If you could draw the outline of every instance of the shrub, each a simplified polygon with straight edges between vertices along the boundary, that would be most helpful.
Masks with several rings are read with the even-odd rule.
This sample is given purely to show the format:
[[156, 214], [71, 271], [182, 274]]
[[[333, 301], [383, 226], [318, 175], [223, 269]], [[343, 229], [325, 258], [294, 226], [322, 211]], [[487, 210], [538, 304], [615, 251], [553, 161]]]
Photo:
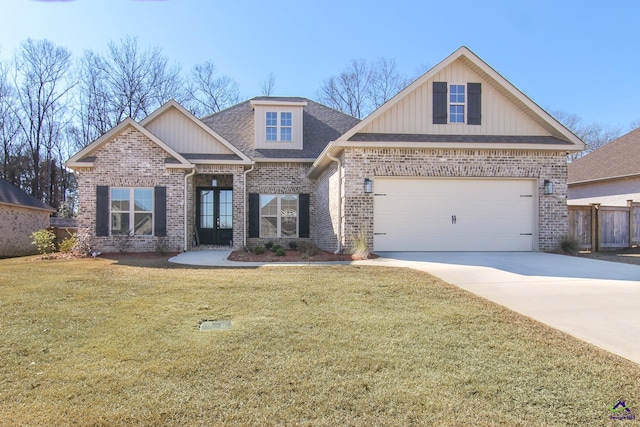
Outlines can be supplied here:
[[74, 252], [75, 249], [78, 244], [79, 239], [77, 233], [72, 233], [59, 244], [59, 251], [63, 253], [70, 253]]
[[297, 242], [295, 241], [290, 241], [288, 244], [289, 248], [293, 250], [296, 250], [298, 246]]
[[270, 250], [274, 245], [275, 244], [271, 241], [264, 243], [264, 247], [268, 250]]
[[274, 253], [278, 251], [279, 249], [283, 249], [284, 248], [280, 245], [273, 245], [271, 249]]
[[566, 235], [561, 238], [560, 244], [560, 248], [563, 253], [568, 254], [577, 254], [579, 249], [578, 246], [578, 240], [571, 236]]
[[314, 243], [310, 242], [302, 242], [298, 245], [299, 251], [308, 256], [313, 256], [317, 255], [320, 251], [319, 249]]
[[264, 253], [265, 251], [265, 247], [261, 245], [259, 245], [253, 248], [253, 253], [257, 255], [260, 255]]
[[32, 233], [33, 240], [32, 244], [36, 245], [37, 249], [39, 253], [44, 255], [48, 255], [55, 251], [56, 247], [55, 242], [56, 237], [53, 231], [46, 229], [42, 229]]
[[364, 230], [360, 230], [354, 239], [353, 247], [353, 251], [352, 253], [355, 258], [363, 259], [367, 259], [369, 256], [369, 252], [366, 232]]
[[285, 250], [281, 247], [278, 247], [276, 251], [275, 252], [276, 256], [285, 256], [286, 254]]
[[162, 256], [167, 255], [169, 252], [169, 247], [168, 238], [166, 237], [158, 237], [155, 243], [155, 247], [156, 253], [157, 253]]
[[125, 253], [132, 243], [131, 238], [134, 231], [129, 231], [131, 232], [115, 234], [114, 233], [113, 238], [116, 246], [121, 254]]

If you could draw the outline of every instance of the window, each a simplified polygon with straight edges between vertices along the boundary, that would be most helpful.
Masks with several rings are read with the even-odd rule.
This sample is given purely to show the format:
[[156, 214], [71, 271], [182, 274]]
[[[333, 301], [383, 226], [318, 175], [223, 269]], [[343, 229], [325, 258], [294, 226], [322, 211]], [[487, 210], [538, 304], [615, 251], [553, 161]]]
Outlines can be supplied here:
[[152, 188], [111, 188], [111, 234], [118, 234], [143, 235], [153, 235], [153, 210], [154, 204]]
[[281, 112], [279, 116], [277, 112], [266, 112], [266, 141], [292, 141], [292, 112]]
[[450, 85], [449, 98], [449, 119], [450, 123], [464, 123], [465, 113], [465, 85]]
[[260, 237], [298, 237], [298, 195], [260, 195]]
[[277, 112], [266, 112], [266, 141], [277, 141]]

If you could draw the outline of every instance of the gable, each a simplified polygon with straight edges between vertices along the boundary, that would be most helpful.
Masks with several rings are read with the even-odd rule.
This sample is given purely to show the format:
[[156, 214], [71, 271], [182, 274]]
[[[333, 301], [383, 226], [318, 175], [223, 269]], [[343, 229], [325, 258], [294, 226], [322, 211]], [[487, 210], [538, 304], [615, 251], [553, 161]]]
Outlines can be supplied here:
[[[420, 84], [389, 109], [366, 125], [359, 133], [423, 134], [448, 135], [510, 135], [551, 136], [550, 132], [541, 126], [502, 94], [489, 82], [477, 74], [458, 59]], [[469, 83], [480, 84], [481, 90], [480, 106], [481, 116], [480, 126], [467, 123], [469, 108], [465, 109], [464, 123], [449, 123], [447, 119], [448, 111], [445, 104], [444, 123], [434, 124], [434, 86], [443, 85], [445, 90], [444, 97], [445, 103], [447, 96], [446, 90], [449, 85], [461, 85], [466, 89]], [[467, 90], [465, 95], [468, 100], [471, 94]]]
[[193, 121], [175, 108], [169, 108], [148, 122], [144, 122], [144, 127], [151, 132], [176, 151], [182, 154], [210, 154], [231, 155], [235, 154], [231, 149]]
[[[452, 145], [491, 148], [518, 148], [566, 151], [580, 151], [585, 148], [582, 141], [466, 47], [462, 47], [423, 75], [336, 141], [339, 146], [348, 145], [352, 142], [376, 141], [380, 143], [396, 141], [397, 146], [405, 137], [410, 136], [409, 140], [423, 142], [429, 146], [451, 147]], [[461, 100], [453, 101], [461, 89], [464, 94]], [[515, 137], [506, 143], [496, 141], [506, 137]], [[429, 141], [420, 139], [428, 136]], [[436, 137], [443, 137], [439, 143]]]

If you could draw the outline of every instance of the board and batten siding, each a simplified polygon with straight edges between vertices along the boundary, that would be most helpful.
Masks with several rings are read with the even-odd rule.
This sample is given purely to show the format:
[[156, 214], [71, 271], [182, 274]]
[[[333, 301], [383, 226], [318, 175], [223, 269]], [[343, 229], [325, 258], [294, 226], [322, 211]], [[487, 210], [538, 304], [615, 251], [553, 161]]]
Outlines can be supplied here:
[[[550, 133], [543, 128], [496, 90], [490, 83], [483, 79], [460, 61], [456, 61], [420, 86], [363, 129], [361, 133], [394, 133], [460, 135], [519, 135], [546, 136]], [[482, 117], [481, 125], [453, 124], [433, 124], [432, 117], [433, 113], [432, 88], [434, 81], [454, 84], [481, 83], [482, 87], [481, 112]]]
[[233, 154], [235, 153], [207, 132], [174, 108], [170, 108], [154, 120], [145, 126], [148, 130], [179, 153], [220, 154]]

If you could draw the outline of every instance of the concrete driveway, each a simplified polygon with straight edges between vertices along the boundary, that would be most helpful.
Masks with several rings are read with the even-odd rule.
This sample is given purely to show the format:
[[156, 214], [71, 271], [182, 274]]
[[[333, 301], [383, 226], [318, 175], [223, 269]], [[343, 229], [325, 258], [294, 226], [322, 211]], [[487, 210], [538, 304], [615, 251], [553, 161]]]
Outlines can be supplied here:
[[382, 252], [375, 265], [403, 266], [428, 272], [448, 282], [593, 344], [640, 364], [640, 266], [543, 253], [527, 252], [505, 253], [457, 253]]

